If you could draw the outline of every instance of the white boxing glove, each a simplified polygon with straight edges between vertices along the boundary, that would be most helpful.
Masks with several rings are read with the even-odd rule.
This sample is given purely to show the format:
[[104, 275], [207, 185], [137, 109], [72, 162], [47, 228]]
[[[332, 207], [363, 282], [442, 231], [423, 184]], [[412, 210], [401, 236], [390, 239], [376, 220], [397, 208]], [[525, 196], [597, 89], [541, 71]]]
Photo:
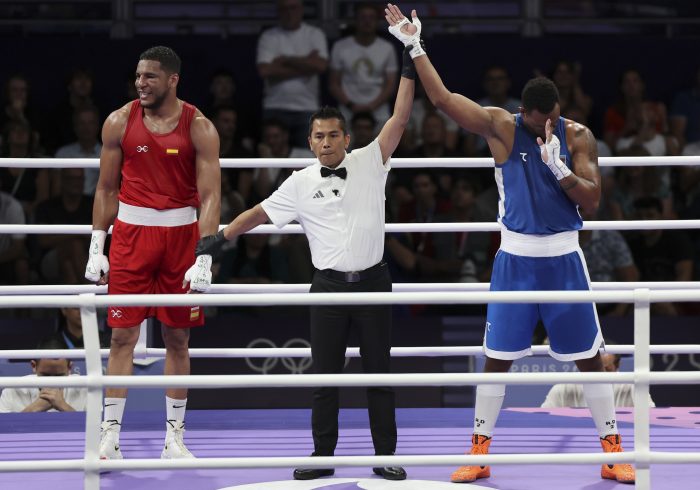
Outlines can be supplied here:
[[573, 173], [560, 158], [560, 140], [552, 133], [551, 140], [547, 143], [540, 145], [541, 155], [544, 162], [559, 182]]
[[188, 281], [190, 284], [190, 291], [205, 292], [211, 287], [212, 277], [211, 267], [212, 265], [212, 255], [203, 254], [197, 256], [195, 262], [187, 271], [184, 276], [183, 289]]
[[417, 30], [414, 34], [410, 35], [401, 31], [402, 27], [411, 22], [406, 16], [397, 24], [388, 27], [389, 32], [406, 46], [412, 46], [410, 53], [411, 58], [413, 59], [419, 56], [425, 55], [426, 53], [420, 41], [420, 37], [422, 26], [421, 22], [417, 16], [413, 16], [412, 19], [412, 23], [416, 28]]
[[109, 263], [107, 258], [103, 252], [105, 240], [107, 235], [106, 231], [100, 230], [93, 230], [88, 255], [88, 260], [85, 271], [85, 278], [92, 282], [97, 282], [104, 276], [106, 276], [109, 270]]

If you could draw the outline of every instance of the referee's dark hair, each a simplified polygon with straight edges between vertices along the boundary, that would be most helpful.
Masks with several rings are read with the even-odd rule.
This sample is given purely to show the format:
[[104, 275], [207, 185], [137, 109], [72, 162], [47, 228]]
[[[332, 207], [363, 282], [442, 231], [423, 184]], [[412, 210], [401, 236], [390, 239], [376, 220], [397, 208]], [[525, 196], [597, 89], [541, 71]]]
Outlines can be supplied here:
[[320, 110], [312, 114], [309, 120], [309, 136], [311, 136], [312, 129], [314, 121], [317, 120], [339, 119], [341, 129], [346, 136], [347, 132], [346, 126], [347, 126], [346, 120], [340, 110], [334, 107], [327, 106], [323, 106]]

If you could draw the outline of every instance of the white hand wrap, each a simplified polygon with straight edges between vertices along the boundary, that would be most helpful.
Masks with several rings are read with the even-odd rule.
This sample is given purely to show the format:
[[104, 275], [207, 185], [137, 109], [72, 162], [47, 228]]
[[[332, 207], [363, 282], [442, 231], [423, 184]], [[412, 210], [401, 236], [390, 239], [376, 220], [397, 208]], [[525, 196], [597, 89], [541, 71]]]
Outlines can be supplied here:
[[573, 173], [560, 158], [560, 140], [553, 134], [550, 142], [540, 146], [541, 153], [546, 154], [547, 158], [544, 162], [557, 179], [559, 181], [567, 177]]
[[190, 283], [190, 291], [205, 292], [211, 287], [212, 275], [211, 271], [212, 261], [212, 256], [204, 254], [196, 257], [196, 262], [186, 271], [184, 278], [185, 281]]
[[109, 263], [107, 257], [103, 254], [104, 244], [106, 239], [107, 233], [101, 230], [93, 230], [89, 250], [87, 263], [85, 273], [85, 278], [92, 282], [96, 282], [100, 280], [102, 276], [107, 274], [109, 270]]
[[422, 25], [418, 17], [413, 17], [413, 25], [416, 26], [417, 30], [413, 35], [406, 34], [401, 31], [401, 27], [412, 22], [408, 18], [404, 17], [404, 19], [399, 23], [388, 28], [389, 32], [406, 46], [412, 46], [410, 53], [412, 59], [426, 54], [420, 42], [420, 37]]

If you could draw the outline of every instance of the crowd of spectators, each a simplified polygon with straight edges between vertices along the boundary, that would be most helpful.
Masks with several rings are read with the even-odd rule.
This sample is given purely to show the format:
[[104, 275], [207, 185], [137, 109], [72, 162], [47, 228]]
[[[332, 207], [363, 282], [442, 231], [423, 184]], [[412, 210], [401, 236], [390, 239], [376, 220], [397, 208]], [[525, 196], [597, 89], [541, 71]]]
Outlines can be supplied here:
[[[387, 118], [398, 81], [397, 47], [380, 37], [382, 13], [370, 4], [357, 5], [352, 29], [331, 44], [322, 30], [304, 22], [302, 0], [279, 0], [279, 25], [260, 34], [256, 56], [257, 71], [265, 86], [259, 114], [251, 115], [240, 105], [235, 74], [222, 69], [211, 75], [208, 102], [200, 108], [213, 121], [221, 138], [221, 158], [313, 158], [306, 141], [308, 117], [320, 104], [322, 88], [347, 116], [352, 148], [367, 145]], [[575, 61], [560, 60], [542, 74], [552, 77], [559, 89], [563, 116], [590, 125], [595, 114], [605, 114], [598, 123], [599, 155], [639, 156], [700, 155], [700, 70], [685, 90], [665, 103], [647, 92], [642, 69], [625, 69], [617, 82], [615, 102], [608, 108], [600, 107], [580, 83], [583, 67]], [[32, 103], [31, 81], [18, 72], [3, 80], [0, 151], [2, 157], [96, 158], [100, 152], [100, 127], [108, 113], [93, 97], [93, 73], [82, 66], [72, 72], [56, 107], [41, 112]], [[392, 170], [387, 186], [387, 220], [395, 222], [486, 222], [495, 220], [498, 196], [490, 169], [453, 170], [432, 168]], [[581, 240], [593, 281], [694, 280], [700, 271], [700, 233], [694, 230], [637, 232], [582, 232]], [[3, 224], [90, 224], [98, 169], [32, 169], [0, 167], [0, 219]], [[598, 215], [585, 219], [690, 219], [700, 217], [700, 167], [641, 166], [637, 167], [602, 167], [603, 198]], [[396, 281], [459, 282], [489, 281], [491, 259], [498, 247], [498, 235], [489, 233], [398, 233], [387, 237], [386, 255]], [[0, 284], [82, 284], [87, 235], [11, 235], [0, 235]], [[302, 235], [249, 235], [232, 245], [217, 263], [215, 282], [310, 282], [312, 271], [308, 246]], [[433, 107], [418, 85], [411, 121], [394, 157], [481, 157], [489, 153], [485, 141], [464, 131]], [[222, 224], [269, 195], [291, 173], [291, 169], [225, 169], [222, 173]], [[499, 106], [516, 113], [519, 109], [518, 92], [506, 67], [494, 65], [482, 72], [482, 93], [468, 94], [483, 105]], [[657, 314], [682, 315], [691, 305], [656, 305]], [[629, 313], [629, 307], [610, 305], [601, 314], [620, 315]], [[249, 124], [261, 119], [260, 128]]]

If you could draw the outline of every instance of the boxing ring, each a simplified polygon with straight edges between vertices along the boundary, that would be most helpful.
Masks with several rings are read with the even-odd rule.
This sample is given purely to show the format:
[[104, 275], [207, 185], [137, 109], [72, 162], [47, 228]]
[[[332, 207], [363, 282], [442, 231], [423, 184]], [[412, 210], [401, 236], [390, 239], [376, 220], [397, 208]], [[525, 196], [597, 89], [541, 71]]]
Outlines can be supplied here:
[[[397, 374], [285, 375], [103, 376], [101, 359], [109, 353], [99, 349], [96, 309], [109, 305], [192, 305], [192, 295], [126, 295], [107, 297], [103, 286], [46, 286], [0, 287], [0, 308], [29, 308], [80, 307], [86, 350], [42, 351], [42, 355], [86, 359], [87, 375], [78, 377], [0, 377], [0, 387], [84, 387], [89, 391], [86, 413], [0, 415], [0, 488], [96, 489], [100, 488], [317, 489], [447, 488], [450, 471], [463, 464], [496, 464], [492, 477], [464, 487], [468, 488], [533, 489], [542, 487], [611, 489], [617, 482], [600, 481], [598, 464], [633, 463], [637, 469], [637, 489], [695, 488], [700, 470], [700, 409], [648, 408], [650, 384], [700, 384], [700, 371], [650, 372], [650, 353], [700, 353], [700, 345], [650, 345], [650, 304], [656, 302], [694, 302], [700, 300], [700, 283], [593, 283], [593, 291], [548, 292], [544, 300], [539, 292], [489, 292], [487, 284], [396, 284], [394, 293], [308, 293], [308, 285], [215, 285], [210, 294], [196, 296], [199, 306], [255, 306], [327, 304], [455, 304], [545, 302], [634, 303], [634, 345], [608, 347], [607, 352], [634, 355], [634, 373], [401, 373]], [[635, 383], [635, 409], [617, 410], [626, 453], [601, 453], [595, 429], [586, 409], [504, 409], [498, 422], [492, 455], [467, 456], [473, 409], [397, 409], [399, 439], [396, 456], [373, 456], [365, 410], [341, 411], [339, 448], [334, 458], [308, 457], [312, 449], [308, 410], [257, 410], [189, 411], [186, 441], [198, 460], [159, 460], [163, 431], [163, 414], [158, 412], [136, 418], [126, 414], [121, 440], [126, 460], [100, 461], [98, 451], [103, 387], [278, 388], [325, 386], [458, 386], [483, 384]], [[310, 357], [308, 349], [191, 349], [192, 357]], [[387, 224], [387, 232], [412, 231], [498, 231], [496, 223]], [[700, 219], [654, 222], [585, 222], [586, 229], [700, 228]], [[392, 356], [433, 356], [482, 355], [480, 346], [456, 347], [392, 348]], [[0, 233], [90, 233], [90, 225], [0, 225]], [[96, 166], [96, 160], [62, 161], [43, 159], [0, 161], [0, 165], [24, 167]], [[290, 481], [292, 467], [337, 467], [336, 477], [303, 482]], [[370, 475], [372, 466], [406, 466], [409, 480], [391, 483]], [[491, 166], [492, 159], [446, 159], [439, 166]], [[668, 157], [654, 160], [666, 165], [685, 165], [698, 163], [694, 157]], [[601, 159], [601, 164], [640, 165], [643, 158]], [[0, 358], [34, 357], [38, 351], [0, 351]], [[426, 166], [422, 159], [394, 159], [393, 167]], [[271, 167], [305, 166], [310, 160], [288, 161], [269, 161]], [[222, 166], [261, 166], [259, 160], [222, 161]], [[273, 225], [262, 225], [254, 233], [277, 233]], [[144, 349], [148, 356], [164, 356], [164, 349]], [[299, 225], [282, 228], [281, 233], [301, 233]], [[534, 355], [546, 355], [546, 346], [532, 348]], [[347, 355], [358, 356], [357, 349], [350, 348]]]

